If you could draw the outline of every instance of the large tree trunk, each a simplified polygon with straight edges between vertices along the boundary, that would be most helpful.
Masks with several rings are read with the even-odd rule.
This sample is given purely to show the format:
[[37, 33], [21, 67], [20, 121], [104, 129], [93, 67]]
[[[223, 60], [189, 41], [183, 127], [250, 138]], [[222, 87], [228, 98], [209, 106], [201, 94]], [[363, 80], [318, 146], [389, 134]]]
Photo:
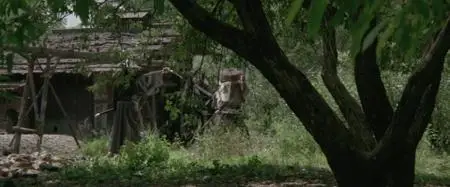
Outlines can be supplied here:
[[377, 164], [377, 162], [373, 160], [356, 160], [346, 163], [335, 163], [329, 159], [329, 164], [336, 166], [332, 170], [339, 187], [353, 187], [357, 186], [374, 187], [412, 187], [414, 183], [415, 161], [415, 149], [404, 149], [401, 154], [397, 155], [393, 158], [391, 163], [382, 165]]
[[[417, 145], [427, 126], [435, 104], [436, 94], [438, 90], [446, 54], [450, 47], [450, 25], [450, 16], [445, 25], [422, 60], [423, 64], [409, 79], [396, 110], [391, 112], [391, 106], [385, 95], [385, 91], [376, 62], [375, 43], [365, 51], [361, 51], [356, 59], [355, 76], [364, 114], [359, 120], [358, 114], [361, 109], [354, 103], [353, 111], [348, 111], [343, 107], [345, 103], [353, 102], [351, 97], [340, 103], [344, 114], [347, 121], [352, 122], [347, 128], [303, 73], [290, 63], [288, 59], [278, 44], [266, 19], [260, 1], [252, 0], [228, 0], [235, 8], [242, 24], [243, 29], [237, 28], [216, 19], [203, 8], [193, 1], [169, 0], [173, 5], [188, 21], [195, 28], [247, 60], [256, 67], [275, 88], [280, 95], [286, 102], [318, 144], [326, 157], [340, 187], [366, 186], [371, 187], [412, 187], [414, 182], [415, 152]], [[366, 133], [376, 138], [375, 146], [366, 139]], [[334, 84], [330, 78], [324, 77], [328, 83], [328, 88], [336, 89]], [[329, 66], [327, 71], [334, 71], [333, 62], [325, 61]], [[345, 94], [345, 87], [338, 85], [342, 92], [331, 92], [335, 94]], [[308, 7], [310, 2], [306, 0], [303, 6]], [[368, 123], [367, 127], [362, 126], [364, 122]], [[374, 88], [369, 87], [374, 83]]]

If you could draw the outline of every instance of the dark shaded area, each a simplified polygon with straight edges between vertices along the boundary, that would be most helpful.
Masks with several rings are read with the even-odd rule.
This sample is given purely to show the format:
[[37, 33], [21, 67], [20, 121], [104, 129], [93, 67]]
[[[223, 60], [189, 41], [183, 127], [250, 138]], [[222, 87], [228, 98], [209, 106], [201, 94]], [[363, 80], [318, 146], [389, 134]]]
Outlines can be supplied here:
[[[65, 110], [69, 116], [69, 119], [66, 118], [57, 103], [55, 97], [51, 91], [49, 91], [48, 96], [46, 115], [49, 127], [45, 128], [46, 133], [70, 134], [67, 124], [62, 122], [72, 122], [81, 121], [90, 116], [93, 116], [94, 106], [94, 98], [92, 93], [86, 88], [94, 83], [93, 82], [92, 77], [87, 77], [81, 74], [55, 73], [50, 80], [50, 82], [53, 86]], [[36, 86], [36, 94], [38, 93], [43, 83], [43, 77], [39, 74], [34, 74], [34, 79]], [[30, 128], [35, 128], [34, 115], [33, 107], [28, 115], [28, 123], [24, 126]], [[9, 75], [9, 78], [13, 81], [20, 81], [25, 80], [26, 75], [17, 74]], [[38, 97], [37, 102], [40, 107], [41, 97]], [[31, 98], [29, 98], [29, 103], [32, 104]]]
[[[156, 119], [158, 131], [160, 135], [170, 142], [181, 142], [186, 146], [193, 142], [194, 136], [200, 124], [201, 127], [214, 111], [213, 106], [205, 104], [212, 98], [210, 98], [202, 94], [194, 93], [194, 89], [193, 80], [189, 78], [181, 78], [171, 73], [163, 74], [164, 83], [168, 83], [162, 89], [163, 91], [155, 95], [156, 103]], [[114, 90], [114, 107], [118, 101], [131, 101], [133, 95], [140, 92], [140, 91], [136, 84], [130, 84], [130, 87], [116, 87]], [[191, 105], [179, 103], [184, 99], [182, 95], [185, 90], [189, 98], [190, 97], [194, 97], [199, 100], [199, 107], [192, 107]], [[177, 115], [175, 118], [171, 116], [171, 111], [166, 108], [166, 101], [170, 101], [172, 103], [178, 103], [178, 109], [181, 115]], [[147, 123], [151, 123], [151, 109], [145, 106], [143, 112], [144, 121]], [[132, 75], [130, 82], [135, 83], [140, 76], [149, 72], [142, 70]], [[194, 124], [183, 117], [185, 115], [195, 116], [200, 123], [198, 124]], [[123, 73], [126, 77], [130, 72], [125, 70]], [[151, 97], [149, 97], [147, 102], [151, 103]], [[187, 83], [188, 87], [184, 87]]]
[[[335, 186], [336, 184], [332, 173], [326, 169], [296, 165], [285, 166], [257, 163], [250, 162], [246, 164], [234, 165], [221, 164], [214, 162], [215, 167], [209, 167], [193, 164], [183, 169], [181, 168], [164, 174], [164, 168], [160, 173], [154, 170], [154, 175], [135, 176], [125, 173], [107, 173], [91, 175], [84, 175], [80, 173], [74, 173], [68, 174], [63, 178], [55, 174], [48, 175], [37, 179], [13, 179], [17, 186], [35, 185], [40, 186], [105, 186], [109, 185], [118, 186], [176, 186], [185, 185], [208, 186], [246, 186], [250, 184], [268, 184], [288, 182], [296, 182], [300, 186], [311, 184], [323, 184], [327, 186]], [[417, 174], [415, 183], [419, 186], [430, 186], [434, 185], [443, 186], [450, 186], [450, 178], [440, 178], [436, 176], [425, 174]], [[51, 184], [46, 183], [49, 179], [59, 181]]]

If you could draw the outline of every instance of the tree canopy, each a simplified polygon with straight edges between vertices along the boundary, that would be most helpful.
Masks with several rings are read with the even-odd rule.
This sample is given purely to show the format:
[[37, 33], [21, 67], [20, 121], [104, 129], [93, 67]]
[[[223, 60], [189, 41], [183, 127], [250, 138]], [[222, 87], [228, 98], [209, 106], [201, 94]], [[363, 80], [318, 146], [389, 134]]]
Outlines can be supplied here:
[[[413, 186], [415, 150], [430, 120], [435, 104], [447, 53], [450, 47], [450, 4], [447, 0], [387, 1], [382, 0], [362, 1], [333, 1], [321, 0], [267, 1], [233, 0], [203, 1], [169, 0], [173, 7], [193, 28], [201, 32], [208, 38], [227, 48], [256, 67], [273, 86], [321, 147], [340, 186]], [[2, 41], [1, 46], [16, 45], [20, 47], [30, 42], [46, 30], [53, 21], [68, 13], [76, 13], [86, 25], [92, 22], [104, 3], [91, 0], [49, 0], [45, 1], [29, 0], [8, 1], [2, 0], [0, 6], [6, 8], [0, 12]], [[290, 29], [289, 24], [296, 25], [296, 32], [306, 32], [309, 39], [322, 44], [322, 80], [338, 105], [344, 119], [338, 117], [304, 73], [291, 62], [280, 45], [274, 27], [278, 26], [280, 32]], [[384, 54], [392, 50], [399, 51], [399, 60], [416, 65], [415, 69], [404, 88], [400, 101], [394, 105], [387, 97], [385, 87], [380, 75], [380, 64], [388, 60]], [[336, 40], [336, 30], [341, 27], [348, 31], [351, 41], [350, 51], [352, 55], [355, 80], [359, 98], [351, 95], [338, 77], [336, 68], [338, 63]], [[164, 0], [154, 0], [141, 3], [154, 2], [149, 11], [164, 13], [167, 7]]]

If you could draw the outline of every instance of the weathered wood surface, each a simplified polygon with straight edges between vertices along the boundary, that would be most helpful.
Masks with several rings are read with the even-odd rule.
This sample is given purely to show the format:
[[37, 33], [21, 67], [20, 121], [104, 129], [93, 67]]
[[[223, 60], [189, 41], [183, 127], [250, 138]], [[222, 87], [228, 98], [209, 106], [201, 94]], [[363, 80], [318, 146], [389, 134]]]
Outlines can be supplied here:
[[[23, 124], [24, 119], [26, 116], [26, 108], [28, 105], [28, 99], [30, 92], [29, 85], [27, 84], [25, 84], [24, 90], [22, 95], [19, 116], [17, 124], [18, 127], [21, 127]], [[16, 130], [15, 135], [11, 143], [15, 144], [14, 145], [13, 150], [14, 153], [19, 153], [20, 151], [21, 132], [17, 131]], [[28, 73], [26, 79], [26, 80], [28, 84], [28, 80], [33, 76], [34, 63], [30, 63], [28, 66]]]
[[[33, 53], [40, 56], [38, 60], [40, 64], [45, 64], [47, 56], [60, 57], [60, 63], [53, 68], [56, 73], [64, 72], [68, 73], [72, 72], [76, 72], [80, 69], [78, 65], [83, 64], [85, 69], [92, 72], [117, 71], [121, 69], [119, 62], [122, 61], [114, 53], [123, 50], [117, 46], [122, 46], [125, 51], [131, 54], [130, 58], [135, 62], [145, 64], [145, 66], [160, 67], [171, 53], [169, 53], [170, 47], [176, 40], [179, 35], [172, 27], [172, 23], [166, 23], [166, 26], [153, 26], [145, 32], [132, 32], [124, 31], [120, 33], [113, 31], [102, 29], [80, 28], [82, 29], [60, 29], [52, 30], [50, 34], [42, 38], [46, 47], [30, 46], [19, 49], [14, 46], [3, 46], [8, 50]], [[26, 74], [27, 61], [17, 55], [12, 69], [12, 73]], [[7, 74], [6, 67], [0, 66], [0, 74]], [[42, 73], [44, 70], [34, 67], [34, 73]], [[148, 32], [152, 34], [151, 39], [147, 38]]]

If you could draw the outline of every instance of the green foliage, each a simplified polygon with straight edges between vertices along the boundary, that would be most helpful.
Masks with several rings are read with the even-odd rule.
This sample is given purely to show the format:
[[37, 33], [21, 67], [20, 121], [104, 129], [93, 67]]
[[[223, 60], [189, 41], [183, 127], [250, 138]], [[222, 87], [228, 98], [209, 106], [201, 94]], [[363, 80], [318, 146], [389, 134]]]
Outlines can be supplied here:
[[0, 3], [1, 8], [0, 13], [0, 45], [14, 45], [21, 46], [34, 41], [47, 31], [48, 27], [54, 24], [60, 20], [62, 15], [65, 12], [57, 13], [51, 11], [56, 10], [58, 11], [65, 10], [60, 7], [56, 8], [55, 2], [50, 8], [45, 1], [31, 0], [19, 0], [15, 1], [1, 0]]
[[328, 0], [315, 0], [311, 2], [311, 9], [310, 7], [309, 12], [308, 31], [309, 35], [314, 36], [316, 35], [319, 30], [321, 23], [322, 18], [326, 8], [328, 4]]
[[86, 23], [89, 20], [90, 16], [90, 7], [95, 4], [95, 0], [74, 0], [74, 4], [73, 11], [79, 16], [82, 21], [82, 22]]
[[[162, 163], [163, 164], [168, 161], [170, 154], [169, 156], [168, 144], [161, 140], [157, 140], [159, 139], [155, 137], [151, 136], [144, 139], [141, 143], [135, 144], [129, 143], [122, 148], [119, 159], [119, 164], [128, 167], [124, 169], [132, 171], [139, 171], [146, 170], [152, 168], [156, 168], [163, 167]], [[149, 150], [151, 150], [151, 154], [149, 154]]]
[[431, 123], [428, 130], [427, 137], [433, 146], [434, 150], [446, 152], [446, 153], [450, 154], [450, 123], [449, 125], [450, 119], [450, 105], [448, 104], [450, 100], [450, 82], [449, 76], [445, 76], [441, 84], [440, 91], [438, 94], [437, 103], [433, 115]]
[[89, 143], [85, 145], [83, 145], [81, 150], [83, 154], [89, 157], [93, 157], [97, 156], [106, 155], [108, 152], [108, 148], [107, 146], [108, 142], [108, 138], [106, 137], [102, 137], [89, 141]]
[[[144, 186], [161, 185], [212, 184], [226, 184], [235, 183], [244, 184], [257, 182], [301, 180], [307, 182], [334, 185], [332, 175], [327, 167], [326, 160], [316, 143], [304, 128], [288, 121], [280, 121], [272, 124], [277, 133], [272, 135], [265, 135], [252, 131], [252, 136], [249, 141], [237, 133], [211, 134], [200, 137], [197, 144], [187, 150], [176, 146], [171, 146], [164, 141], [154, 137], [150, 137], [135, 145], [127, 143], [122, 150], [120, 155], [113, 157], [106, 157], [106, 152], [99, 152], [90, 156], [87, 160], [74, 163], [71, 167], [66, 168], [55, 176], [51, 176], [51, 180], [58, 179], [62, 184], [73, 185], [93, 186], [113, 184], [118, 186], [125, 185]], [[446, 167], [448, 156], [437, 154], [430, 151], [428, 142], [424, 141], [419, 145], [417, 164], [417, 179], [419, 184], [437, 184], [443, 185], [450, 184], [445, 180], [450, 174], [450, 168]], [[91, 147], [90, 150], [106, 150], [107, 139], [89, 142], [82, 147]], [[103, 145], [98, 143], [103, 141]]]
[[293, 0], [291, 5], [288, 11], [290, 13], [287, 15], [286, 22], [288, 24], [290, 24], [295, 21], [294, 20], [298, 13], [299, 13], [300, 9], [299, 7], [301, 7], [303, 3], [303, 0]]
[[[304, 166], [326, 167], [326, 160], [321, 151], [306, 130], [300, 126], [298, 120], [267, 81], [251, 66], [248, 79], [251, 91], [244, 109], [249, 116], [245, 123], [252, 129], [250, 141], [236, 133], [210, 134], [200, 137], [198, 143], [188, 150], [172, 147], [158, 138], [151, 137], [138, 144], [128, 144], [123, 147], [120, 155], [112, 158], [106, 156], [106, 139], [90, 142], [83, 150], [84, 154], [90, 156], [89, 160], [79, 162], [59, 173], [61, 179], [72, 181], [79, 183], [98, 185], [112, 180], [114, 184], [143, 185], [159, 182], [168, 184], [198, 182], [208, 183], [212, 181], [221, 182], [264, 179], [285, 179], [287, 175], [307, 176], [303, 170]], [[379, 53], [380, 62], [390, 98], [393, 104], [397, 100], [407, 77], [399, 72], [411, 70], [419, 53], [416, 52], [443, 22], [449, 5], [443, 0], [429, 1], [423, 0], [406, 2], [402, 4], [396, 1], [341, 1], [333, 1], [340, 8], [332, 20], [333, 24], [338, 25], [338, 40], [340, 40], [339, 54], [342, 65], [341, 73], [343, 81], [353, 95], [357, 96], [353, 78], [349, 77], [352, 73], [346, 65], [351, 64], [351, 58], [345, 57], [349, 54], [348, 45], [352, 54], [369, 45], [376, 36], [380, 37]], [[301, 32], [304, 28], [303, 21], [307, 21], [307, 32], [310, 37], [318, 32], [326, 5], [331, 2], [326, 0], [314, 1], [307, 11], [300, 10], [302, 0], [295, 0], [289, 8], [290, 1], [263, 0], [264, 8], [278, 40], [292, 62], [303, 69], [312, 69], [307, 72], [314, 85], [330, 104], [334, 110], [338, 110], [331, 96], [321, 82], [316, 68], [320, 65], [320, 45], [317, 39], [309, 37]], [[45, 31], [54, 18], [42, 15], [56, 15], [73, 12], [82, 17], [83, 21], [96, 26], [115, 28], [114, 17], [110, 17], [116, 10], [111, 6], [98, 7], [92, 0], [47, 0], [48, 7], [43, 5], [43, 11], [30, 11], [37, 1], [25, 0], [14, 1], [0, 0], [1, 13], [0, 30], [2, 44], [17, 44], [31, 41], [43, 33], [34, 31]], [[244, 64], [243, 60], [209, 40], [202, 34], [188, 26], [184, 20], [167, 7], [163, 0], [145, 1], [125, 1], [127, 9], [136, 10], [142, 8], [149, 8], [168, 20], [175, 21], [179, 32], [184, 33], [172, 59], [189, 68], [191, 56], [198, 53], [219, 51], [220, 55], [213, 55], [214, 63], [206, 63], [202, 69], [215, 82], [218, 69], [225, 67], [236, 67]], [[450, 110], [447, 105], [449, 99], [446, 87], [442, 88], [433, 120], [432, 130], [426, 135], [431, 139], [422, 141], [418, 151], [417, 169], [419, 173], [431, 174], [441, 177], [450, 177], [450, 168], [444, 168], [450, 159], [447, 155], [431, 152], [431, 145], [445, 147], [448, 139], [446, 135]], [[172, 111], [172, 117], [176, 118], [198, 109], [200, 102], [190, 98], [179, 100], [181, 93], [177, 93], [167, 100], [167, 110]], [[127, 76], [118, 73], [99, 76], [97, 85], [90, 90], [101, 90], [109, 84], [125, 88], [129, 86], [132, 73]], [[233, 8], [226, 3], [218, 8], [215, 16], [220, 20], [237, 27], [241, 27]], [[384, 19], [365, 39], [361, 40], [368, 27], [369, 22], [376, 14]], [[215, 7], [215, 1], [196, 1], [211, 11]], [[358, 20], [353, 19], [359, 10], [360, 5], [364, 5]], [[295, 20], [295, 14], [309, 12]], [[283, 18], [287, 13], [289, 26]], [[196, 122], [185, 116], [192, 124]]]
[[88, 90], [92, 92], [98, 93], [102, 93], [103, 91], [111, 86], [114, 88], [121, 89], [126, 89], [130, 87], [130, 84], [132, 84], [134, 79], [133, 79], [135, 75], [136, 72], [135, 72], [131, 70], [126, 73], [126, 75], [124, 71], [107, 72], [100, 74], [96, 75], [95, 80], [96, 78], [95, 84], [92, 85], [88, 87]]
[[[352, 41], [351, 54], [356, 54], [362, 48], [369, 45], [375, 35], [379, 35], [380, 37], [378, 48], [380, 54], [385, 51], [382, 51], [389, 42], [394, 42], [401, 48], [407, 51], [405, 57], [414, 58], [421, 40], [426, 40], [431, 37], [430, 33], [435, 33], [445, 22], [450, 4], [446, 0], [426, 1], [428, 0], [408, 1], [404, 1], [400, 2], [396, 1], [341, 1], [333, 1], [333, 5], [338, 8], [332, 22], [336, 25], [344, 24], [348, 25], [352, 36]], [[308, 30], [312, 34], [317, 32], [324, 13], [324, 7], [332, 2], [324, 0], [312, 1], [311, 5], [309, 9]], [[361, 45], [361, 40], [368, 28], [370, 22], [375, 16], [382, 17], [384, 21], [371, 31], [372, 35]], [[294, 0], [289, 11], [287, 20], [289, 24], [302, 7], [302, 3], [296, 0]], [[361, 15], [356, 19], [356, 15]]]

